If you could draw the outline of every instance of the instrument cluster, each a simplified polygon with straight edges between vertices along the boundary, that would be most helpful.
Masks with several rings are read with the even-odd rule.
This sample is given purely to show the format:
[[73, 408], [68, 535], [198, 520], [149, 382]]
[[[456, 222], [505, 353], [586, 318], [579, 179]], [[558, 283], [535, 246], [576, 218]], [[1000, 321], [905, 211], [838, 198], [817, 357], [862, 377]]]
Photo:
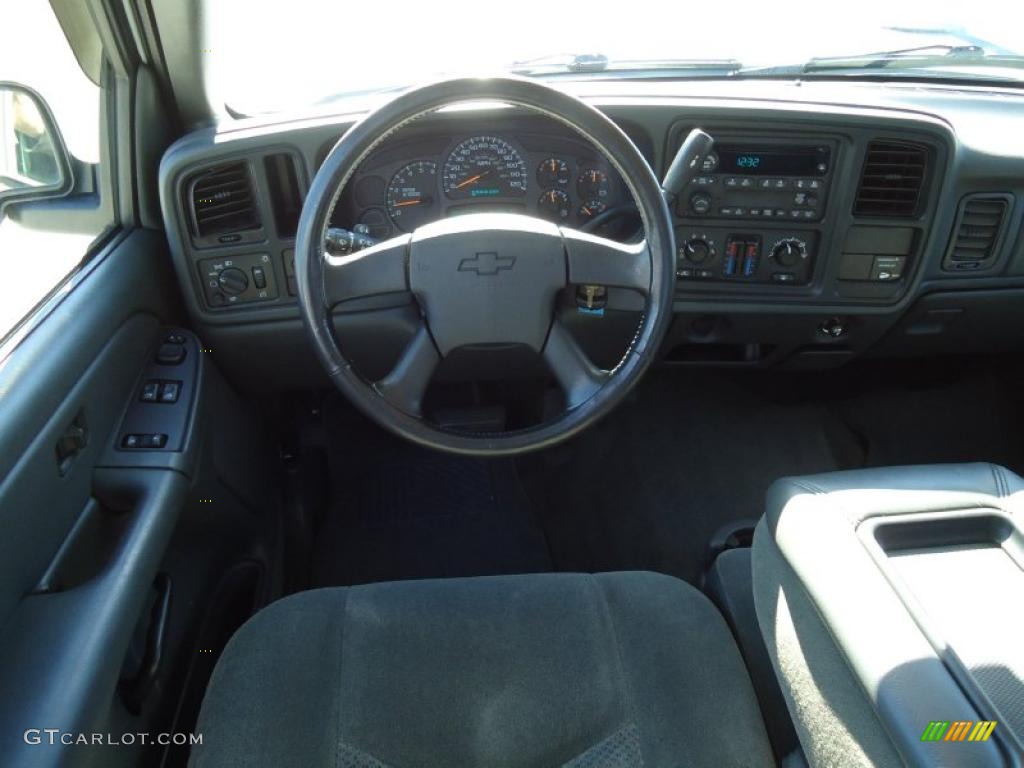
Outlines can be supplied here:
[[537, 216], [572, 227], [579, 227], [612, 208], [631, 201], [622, 180], [602, 157], [584, 142], [562, 136], [506, 135], [494, 131], [464, 136], [417, 140], [381, 152], [364, 162], [331, 219], [339, 227], [357, 228], [378, 239], [412, 231], [425, 224], [448, 216], [487, 211], [511, 212]]

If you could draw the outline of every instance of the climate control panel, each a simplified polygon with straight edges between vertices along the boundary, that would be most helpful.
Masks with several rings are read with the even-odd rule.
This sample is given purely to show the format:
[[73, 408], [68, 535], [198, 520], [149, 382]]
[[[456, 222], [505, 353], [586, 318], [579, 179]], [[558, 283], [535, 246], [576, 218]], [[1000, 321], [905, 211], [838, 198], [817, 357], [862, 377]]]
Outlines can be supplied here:
[[758, 283], [780, 285], [806, 285], [812, 276], [818, 238], [817, 232], [809, 230], [775, 230], [707, 228], [679, 228], [677, 232], [677, 277], [682, 281], [726, 281], [740, 283]]

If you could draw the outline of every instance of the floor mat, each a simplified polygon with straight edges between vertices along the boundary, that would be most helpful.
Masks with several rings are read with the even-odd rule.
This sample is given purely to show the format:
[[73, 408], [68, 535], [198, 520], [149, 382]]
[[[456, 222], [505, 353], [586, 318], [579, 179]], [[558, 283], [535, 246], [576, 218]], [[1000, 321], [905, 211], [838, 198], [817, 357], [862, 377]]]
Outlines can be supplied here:
[[781, 475], [830, 471], [838, 468], [831, 432], [843, 433], [821, 406], [799, 404], [777, 405], [758, 394], [758, 377], [695, 371], [669, 371], [649, 374], [632, 398], [606, 419], [565, 447], [519, 460], [529, 494], [539, 508], [557, 570], [598, 571], [624, 569], [652, 569], [695, 581], [700, 573], [707, 544], [717, 529], [731, 521], [760, 517], [766, 488]]
[[760, 518], [768, 486], [778, 477], [861, 467], [924, 463], [990, 461], [1024, 472], [1024, 434], [1016, 425], [1022, 424], [1020, 376], [988, 361], [935, 359], [930, 361], [878, 362], [833, 372], [793, 374], [663, 368], [648, 375], [631, 398], [609, 417], [567, 445], [518, 460], [523, 481], [540, 514], [557, 570], [599, 571], [640, 568], [658, 570], [695, 582], [701, 573], [709, 540], [720, 527], [739, 520]]
[[429, 451], [393, 437], [331, 398], [324, 407], [331, 503], [315, 536], [311, 586], [350, 585], [377, 581], [551, 571], [553, 567], [543, 534], [537, 523], [511, 460], [484, 461]]

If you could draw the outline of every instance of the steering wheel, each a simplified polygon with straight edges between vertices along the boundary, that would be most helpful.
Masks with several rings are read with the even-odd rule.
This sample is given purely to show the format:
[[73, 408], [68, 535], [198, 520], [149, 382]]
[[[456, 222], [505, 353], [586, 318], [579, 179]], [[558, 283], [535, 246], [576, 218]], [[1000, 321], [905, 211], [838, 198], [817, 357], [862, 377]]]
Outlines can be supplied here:
[[[302, 210], [296, 243], [296, 276], [301, 313], [318, 356], [332, 381], [355, 405], [382, 426], [420, 445], [451, 452], [479, 456], [511, 455], [550, 446], [576, 434], [612, 410], [637, 383], [657, 353], [671, 319], [675, 264], [674, 235], [667, 203], [652, 170], [627, 136], [605, 115], [575, 97], [528, 79], [449, 79], [406, 92], [357, 122], [334, 146], [314, 178]], [[487, 100], [525, 108], [544, 114], [575, 130], [606, 156], [633, 194], [644, 226], [645, 240], [627, 245], [524, 215], [491, 213], [469, 214], [441, 220], [344, 257], [326, 253], [325, 240], [330, 216], [343, 188], [366, 157], [399, 129], [422, 116], [458, 103]], [[440, 360], [460, 346], [496, 344], [524, 344], [543, 356], [565, 395], [566, 409], [551, 421], [514, 431], [480, 433], [443, 428], [425, 419], [421, 404], [431, 377]], [[331, 318], [333, 306], [352, 298], [411, 291], [421, 310], [422, 323], [390, 374], [376, 382], [367, 381], [347, 360], [335, 337]], [[619, 363], [609, 372], [595, 367], [556, 316], [557, 295], [565, 288], [581, 284], [626, 288], [644, 295], [645, 307], [639, 327]]]

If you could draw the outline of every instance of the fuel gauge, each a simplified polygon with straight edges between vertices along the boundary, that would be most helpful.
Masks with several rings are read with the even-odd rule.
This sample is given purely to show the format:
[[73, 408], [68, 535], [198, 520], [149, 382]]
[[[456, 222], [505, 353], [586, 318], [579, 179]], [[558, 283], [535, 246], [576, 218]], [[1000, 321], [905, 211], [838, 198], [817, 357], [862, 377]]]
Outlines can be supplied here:
[[564, 188], [568, 186], [571, 176], [568, 163], [564, 160], [560, 158], [553, 157], [545, 160], [537, 167], [537, 181], [543, 189]]

